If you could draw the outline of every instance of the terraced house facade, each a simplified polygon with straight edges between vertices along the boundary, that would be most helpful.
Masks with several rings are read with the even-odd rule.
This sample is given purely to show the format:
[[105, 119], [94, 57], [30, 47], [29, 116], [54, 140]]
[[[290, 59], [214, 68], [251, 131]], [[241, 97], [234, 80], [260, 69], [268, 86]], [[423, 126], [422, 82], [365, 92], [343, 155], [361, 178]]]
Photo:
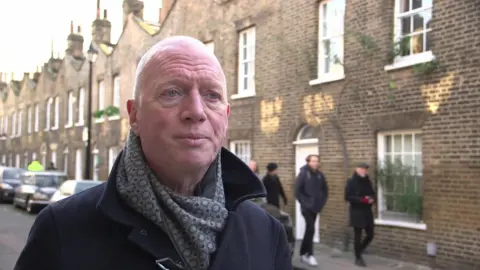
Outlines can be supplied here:
[[[447, 269], [473, 269], [480, 266], [480, 180], [479, 118], [480, 114], [480, 52], [478, 0], [456, 1], [455, 6], [446, 0], [391, 0], [373, 1], [351, 0], [296, 0], [286, 1], [262, 0], [164, 1], [159, 26], [148, 24], [141, 19], [141, 2], [125, 0], [126, 28], [115, 46], [101, 38], [94, 42], [101, 52], [94, 68], [96, 85], [93, 90], [95, 111], [119, 104], [120, 114], [112, 119], [97, 119], [94, 128], [96, 146], [92, 154], [107, 160], [116, 153], [124, 142], [127, 129], [125, 102], [132, 94], [132, 82], [136, 64], [142, 54], [156, 42], [170, 35], [190, 35], [204, 41], [219, 59], [226, 73], [229, 99], [232, 109], [227, 146], [245, 161], [256, 160], [262, 169], [268, 162], [278, 162], [280, 177], [293, 202], [293, 188], [295, 176], [308, 154], [318, 153], [330, 187], [329, 201], [320, 218], [316, 240], [331, 245], [344, 244], [347, 234], [347, 207], [343, 198], [344, 184], [357, 162], [368, 162], [373, 165], [370, 174], [377, 186], [378, 198], [375, 211], [377, 228], [372, 252]], [[45, 98], [60, 96], [59, 107], [69, 111], [64, 101], [69, 90], [78, 91], [86, 86], [86, 64], [74, 66], [74, 57], [68, 56], [61, 61], [52, 59], [42, 72], [20, 83], [12, 82], [2, 105], [3, 116], [9, 120], [6, 138], [1, 146], [8, 162], [15, 164], [25, 151], [51, 160], [52, 144], [59, 156], [68, 146], [68, 157], [74, 160], [76, 151], [84, 151], [84, 143], [81, 139], [82, 127], [64, 128], [61, 123], [58, 130], [45, 130]], [[26, 109], [32, 100], [39, 103], [39, 132], [31, 135], [12, 135], [12, 115]], [[297, 237], [301, 238], [304, 224], [297, 205], [291, 203], [285, 208], [296, 216]], [[109, 164], [100, 161], [99, 178], [105, 179]], [[387, 165], [396, 165], [399, 160], [402, 167], [393, 174]], [[75, 163], [69, 162], [69, 173], [75, 173]], [[58, 121], [65, 124], [64, 112]], [[56, 118], [52, 116], [50, 124], [55, 125]], [[15, 85], [22, 85], [17, 95]], [[57, 106], [54, 98], [48, 105]], [[77, 106], [72, 115], [82, 110]]]

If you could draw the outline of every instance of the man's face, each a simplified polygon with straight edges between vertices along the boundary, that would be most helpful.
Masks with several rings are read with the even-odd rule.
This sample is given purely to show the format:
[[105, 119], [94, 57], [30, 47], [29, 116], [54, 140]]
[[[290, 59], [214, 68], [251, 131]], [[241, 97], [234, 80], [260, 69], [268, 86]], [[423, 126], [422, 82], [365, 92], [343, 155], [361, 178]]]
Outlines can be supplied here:
[[256, 172], [257, 168], [257, 165], [255, 161], [250, 161], [249, 164], [250, 169], [255, 172]]
[[364, 177], [368, 174], [368, 169], [366, 168], [356, 168], [356, 171], [359, 176]]
[[163, 163], [162, 165], [182, 166], [186, 169], [208, 165], [214, 160], [226, 135], [230, 108], [227, 102], [225, 77], [217, 60], [202, 47], [178, 45], [180, 46], [172, 46], [156, 54], [146, 65], [140, 77], [140, 94], [137, 101], [132, 100], [127, 103], [131, 126], [135, 134], [140, 137], [143, 151], [149, 163]]
[[308, 162], [308, 166], [313, 169], [318, 169], [319, 167], [319, 161], [318, 157], [314, 156], [311, 156]]

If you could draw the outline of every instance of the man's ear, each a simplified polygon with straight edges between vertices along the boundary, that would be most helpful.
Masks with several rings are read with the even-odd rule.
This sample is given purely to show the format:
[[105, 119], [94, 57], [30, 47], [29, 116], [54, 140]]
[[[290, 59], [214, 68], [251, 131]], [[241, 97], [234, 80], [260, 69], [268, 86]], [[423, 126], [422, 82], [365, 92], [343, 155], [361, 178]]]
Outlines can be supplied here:
[[127, 101], [127, 109], [129, 117], [129, 121], [131, 129], [132, 129], [137, 136], [138, 136], [138, 125], [137, 120], [138, 122], [137, 115], [137, 107], [136, 109], [137, 104], [135, 100], [131, 99]]
[[227, 104], [227, 117], [231, 116], [230, 115], [230, 104]]

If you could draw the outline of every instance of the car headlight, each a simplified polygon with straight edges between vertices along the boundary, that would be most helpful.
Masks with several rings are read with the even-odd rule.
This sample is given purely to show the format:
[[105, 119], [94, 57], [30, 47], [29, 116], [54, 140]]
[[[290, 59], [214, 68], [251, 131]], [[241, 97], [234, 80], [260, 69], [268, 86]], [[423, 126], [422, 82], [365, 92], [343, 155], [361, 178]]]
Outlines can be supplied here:
[[10, 185], [6, 183], [0, 183], [0, 186], [2, 189], [9, 190], [14, 188]]
[[49, 196], [48, 195], [43, 193], [37, 193], [39, 192], [35, 193], [34, 192], [33, 198], [36, 200], [48, 200], [49, 198]]

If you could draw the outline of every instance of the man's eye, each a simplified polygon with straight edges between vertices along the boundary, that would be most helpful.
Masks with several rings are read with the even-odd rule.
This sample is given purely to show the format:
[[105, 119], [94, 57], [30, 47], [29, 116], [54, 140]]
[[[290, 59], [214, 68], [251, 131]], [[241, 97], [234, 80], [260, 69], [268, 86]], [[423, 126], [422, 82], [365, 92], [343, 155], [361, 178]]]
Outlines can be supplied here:
[[181, 93], [176, 89], [169, 89], [171, 90], [167, 90], [164, 94], [169, 97], [174, 97], [179, 95]]
[[219, 94], [215, 93], [207, 93], [206, 96], [208, 99], [217, 100], [217, 99], [221, 99], [221, 96]]

